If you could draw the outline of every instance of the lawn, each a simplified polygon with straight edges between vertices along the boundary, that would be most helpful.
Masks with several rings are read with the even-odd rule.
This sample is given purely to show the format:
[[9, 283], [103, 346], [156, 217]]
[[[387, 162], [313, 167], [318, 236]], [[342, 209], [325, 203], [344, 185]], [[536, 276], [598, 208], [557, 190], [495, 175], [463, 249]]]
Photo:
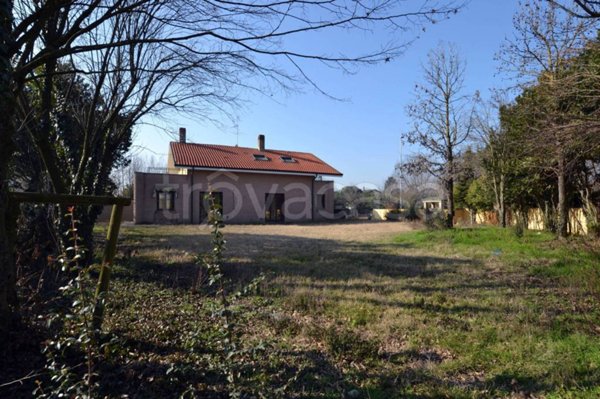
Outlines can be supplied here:
[[[223, 229], [227, 243], [225, 275], [229, 292], [243, 292], [231, 300], [236, 350], [229, 360], [222, 358], [223, 332], [213, 289], [205, 284], [194, 262], [195, 255], [211, 249], [207, 228], [188, 226], [132, 226], [123, 228], [118, 263], [113, 276], [105, 329], [118, 341], [100, 368], [101, 393], [112, 396], [127, 394], [131, 397], [224, 397], [231, 390], [245, 397], [349, 398], [510, 397], [599, 397], [600, 393], [600, 260], [598, 243], [576, 238], [560, 243], [547, 233], [527, 232], [519, 239], [511, 229], [485, 228], [426, 231], [396, 222], [305, 226], [228, 226]], [[243, 289], [260, 274], [265, 277], [247, 290]]]

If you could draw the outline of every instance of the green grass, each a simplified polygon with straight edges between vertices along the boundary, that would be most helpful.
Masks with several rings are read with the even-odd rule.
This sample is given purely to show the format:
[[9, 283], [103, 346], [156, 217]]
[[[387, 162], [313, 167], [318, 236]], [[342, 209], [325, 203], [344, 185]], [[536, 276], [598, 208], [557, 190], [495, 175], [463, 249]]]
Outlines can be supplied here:
[[[590, 279], [597, 281], [600, 261], [600, 249], [596, 243], [591, 243], [588, 239], [580, 237], [574, 237], [565, 242], [558, 241], [552, 233], [537, 231], [526, 231], [523, 237], [517, 237], [512, 228], [505, 229], [488, 227], [480, 227], [438, 231], [422, 231], [406, 234], [395, 238], [394, 242], [400, 245], [433, 250], [447, 254], [461, 254], [480, 259], [495, 257], [499, 259], [505, 267], [526, 267], [531, 274], [546, 277], [571, 279], [573, 283], [587, 285], [586, 281]], [[600, 293], [600, 287], [597, 287], [597, 293]]]
[[[409, 232], [382, 241], [358, 242], [312, 239], [290, 236], [260, 236], [260, 225], [253, 235], [236, 233], [234, 225], [224, 229], [228, 243], [226, 276], [233, 291], [262, 271], [268, 277], [256, 292], [235, 303], [235, 327], [245, 361], [238, 364], [245, 393], [270, 397], [307, 397], [338, 398], [356, 391], [361, 398], [504, 397], [523, 395], [553, 398], [595, 398], [600, 394], [600, 279], [598, 243], [579, 238], [558, 242], [551, 234], [528, 232], [520, 239], [510, 229], [484, 228]], [[106, 329], [124, 341], [102, 376], [105, 393], [148, 397], [175, 396], [187, 391], [201, 397], [221, 397], [228, 389], [228, 381], [216, 364], [222, 336], [217, 327], [211, 290], [206, 286], [200, 294], [190, 292], [197, 273], [192, 258], [195, 250], [208, 250], [209, 237], [187, 227], [124, 227], [121, 248], [136, 247], [140, 252], [132, 257], [122, 256], [115, 270]]]
[[512, 260], [518, 257], [537, 258], [560, 252], [564, 249], [559, 246], [554, 246], [554, 236], [546, 232], [526, 231], [523, 238], [518, 238], [510, 227], [506, 229], [484, 227], [477, 228], [459, 228], [451, 230], [427, 231], [425, 230], [401, 235], [395, 238], [394, 242], [421, 248], [440, 250], [450, 253], [457, 253], [480, 256], [501, 255]]

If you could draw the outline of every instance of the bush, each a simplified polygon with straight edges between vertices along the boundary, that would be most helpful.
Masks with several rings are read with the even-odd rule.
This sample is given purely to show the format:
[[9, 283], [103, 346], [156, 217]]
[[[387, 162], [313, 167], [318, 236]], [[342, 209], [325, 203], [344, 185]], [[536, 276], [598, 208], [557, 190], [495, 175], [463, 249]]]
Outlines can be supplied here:
[[524, 235], [525, 225], [522, 219], [523, 218], [519, 218], [514, 228], [514, 233], [517, 238], [522, 238]]
[[419, 216], [416, 207], [416, 203], [413, 203], [405, 212], [405, 218], [410, 221], [415, 221], [419, 219]]
[[445, 229], [448, 227], [446, 223], [446, 214], [442, 211], [434, 211], [430, 213], [425, 212], [425, 218], [424, 222], [426, 227], [431, 230], [440, 230]]
[[404, 220], [411, 221], [415, 221], [420, 219], [419, 215], [416, 208], [416, 204], [413, 204], [408, 208], [404, 210], [398, 209], [390, 209], [386, 215], [386, 220], [391, 221], [399, 221], [397, 220], [404, 221]]
[[594, 222], [588, 224], [588, 233], [591, 237], [600, 238], [600, 223], [596, 222]]
[[406, 217], [404, 217], [404, 212], [398, 209], [393, 209], [388, 211], [385, 217], [387, 221], [397, 221], [402, 220]]

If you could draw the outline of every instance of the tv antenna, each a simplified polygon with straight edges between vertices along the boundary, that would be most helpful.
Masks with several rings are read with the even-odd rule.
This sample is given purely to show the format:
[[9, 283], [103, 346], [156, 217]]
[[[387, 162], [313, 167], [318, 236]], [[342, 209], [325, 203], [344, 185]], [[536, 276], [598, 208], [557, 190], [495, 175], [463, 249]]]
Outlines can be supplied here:
[[234, 125], [234, 126], [236, 130], [235, 137], [236, 135], [236, 147], [240, 146], [239, 145], [239, 134], [240, 136], [239, 129], [239, 124], [236, 122]]

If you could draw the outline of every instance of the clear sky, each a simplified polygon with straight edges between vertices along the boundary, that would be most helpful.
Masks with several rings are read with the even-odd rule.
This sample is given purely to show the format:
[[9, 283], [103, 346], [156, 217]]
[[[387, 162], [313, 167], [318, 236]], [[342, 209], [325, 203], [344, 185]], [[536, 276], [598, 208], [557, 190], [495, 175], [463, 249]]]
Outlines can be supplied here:
[[[497, 73], [497, 63], [494, 58], [504, 38], [512, 34], [512, 17], [517, 7], [517, 0], [471, 0], [467, 7], [449, 20], [428, 27], [403, 55], [388, 63], [360, 68], [357, 73], [351, 75], [316, 64], [308, 64], [305, 71], [328, 93], [345, 101], [332, 100], [307, 86], [302, 92], [269, 97], [248, 93], [246, 103], [236, 111], [237, 128], [224, 117], [222, 124], [179, 118], [172, 121], [174, 133], [180, 125], [187, 128], [188, 141], [205, 143], [255, 147], [258, 133], [266, 134], [266, 148], [312, 152], [342, 172], [344, 176], [336, 179], [336, 185], [381, 186], [393, 170], [399, 159], [401, 133], [411, 127], [404, 108], [412, 101], [414, 85], [421, 81], [423, 63], [429, 50], [436, 47], [440, 41], [455, 43], [467, 63], [465, 84], [467, 93], [478, 90], [486, 97], [491, 88], [504, 87], [505, 83]], [[173, 138], [156, 128], [146, 125], [138, 128], [134, 145], [134, 152], [154, 156], [166, 161], [167, 144]], [[356, 42], [356, 46], [365, 46], [365, 42], [387, 42], [380, 32], [375, 35]], [[325, 38], [333, 45], [346, 39], [339, 35]], [[314, 38], [306, 37], [300, 46], [312, 46]], [[417, 150], [404, 145], [405, 156]], [[347, 40], [339, 45], [349, 45]]]

